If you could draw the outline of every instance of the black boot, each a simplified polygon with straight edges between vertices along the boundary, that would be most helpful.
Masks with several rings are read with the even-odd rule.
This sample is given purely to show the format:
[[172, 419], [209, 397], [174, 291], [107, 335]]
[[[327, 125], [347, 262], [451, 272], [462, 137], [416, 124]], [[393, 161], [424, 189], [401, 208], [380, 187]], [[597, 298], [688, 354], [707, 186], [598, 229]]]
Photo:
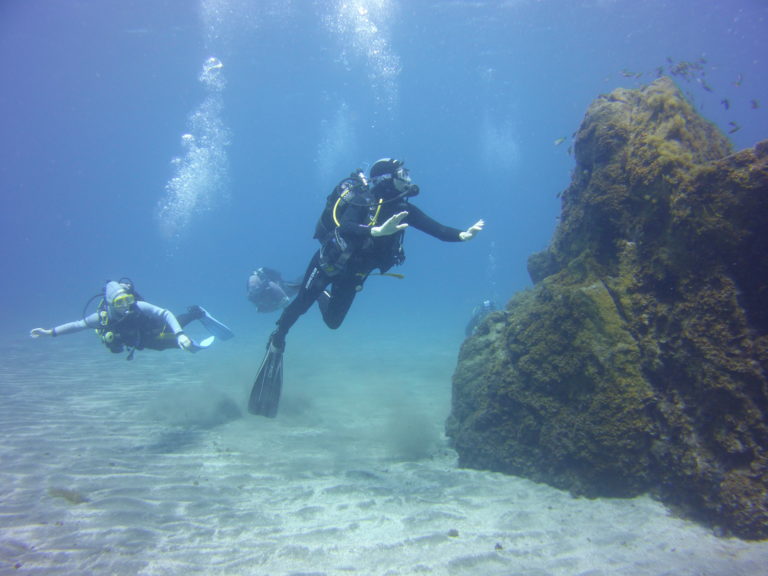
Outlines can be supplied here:
[[270, 336], [268, 344], [267, 349], [273, 348], [277, 351], [282, 352], [285, 350], [285, 339], [286, 335], [277, 328]]
[[196, 320], [201, 318], [205, 316], [205, 312], [200, 306], [196, 305], [188, 306], [187, 313], [191, 320]]

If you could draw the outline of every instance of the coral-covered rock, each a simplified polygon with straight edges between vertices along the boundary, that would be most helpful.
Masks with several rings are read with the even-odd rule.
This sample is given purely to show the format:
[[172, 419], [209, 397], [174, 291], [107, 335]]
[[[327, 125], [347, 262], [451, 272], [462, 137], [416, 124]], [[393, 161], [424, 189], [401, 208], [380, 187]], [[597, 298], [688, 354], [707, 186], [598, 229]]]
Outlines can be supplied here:
[[505, 311], [491, 314], [462, 348], [453, 383], [452, 411], [446, 427], [463, 465], [522, 475], [589, 496], [629, 496], [650, 490], [675, 508], [746, 538], [768, 538], [768, 142], [732, 155], [728, 140], [694, 111], [670, 79], [662, 78], [640, 90], [618, 90], [597, 100], [589, 109], [575, 140], [576, 166], [571, 185], [563, 194], [562, 218], [549, 249], [530, 258], [529, 271], [535, 287], [513, 297]]

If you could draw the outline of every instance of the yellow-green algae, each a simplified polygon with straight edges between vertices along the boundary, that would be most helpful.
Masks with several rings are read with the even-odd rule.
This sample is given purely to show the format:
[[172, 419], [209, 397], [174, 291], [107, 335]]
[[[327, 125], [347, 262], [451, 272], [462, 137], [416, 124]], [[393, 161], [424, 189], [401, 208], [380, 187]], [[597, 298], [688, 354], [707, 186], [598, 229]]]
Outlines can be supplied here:
[[453, 380], [452, 411], [446, 426], [462, 465], [519, 474], [582, 494], [629, 496], [651, 490], [669, 504], [745, 538], [768, 538], [768, 306], [768, 143], [734, 154], [726, 137], [697, 114], [670, 80], [665, 77], [639, 90], [619, 90], [595, 100], [574, 140], [577, 164], [570, 187], [562, 194], [562, 218], [548, 250], [531, 256], [528, 266], [535, 287], [513, 296], [505, 311], [490, 315], [477, 333], [464, 343]]

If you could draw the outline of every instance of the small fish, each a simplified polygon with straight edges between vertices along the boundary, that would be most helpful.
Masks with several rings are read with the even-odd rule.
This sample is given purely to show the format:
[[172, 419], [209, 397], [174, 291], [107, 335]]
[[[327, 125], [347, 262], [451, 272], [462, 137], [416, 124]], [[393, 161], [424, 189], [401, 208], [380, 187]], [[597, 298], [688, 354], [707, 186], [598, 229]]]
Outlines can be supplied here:
[[733, 85], [738, 87], [739, 85], [740, 87], [743, 81], [743, 77], [742, 74], [738, 74], [737, 80], [733, 82]]
[[756, 109], [760, 108], [760, 104], [758, 100], [752, 99], [754, 100], [750, 100], [750, 104], [752, 109]]
[[732, 127], [728, 130], [728, 134], [733, 134], [741, 129], [741, 126], [737, 123], [732, 121], [727, 124]]
[[560, 137], [553, 141], [555, 146], [559, 146], [560, 145], [566, 141], [566, 137]]
[[633, 72], [626, 69], [622, 69], [621, 71], [621, 75], [628, 78], [637, 77], [637, 74]]
[[704, 90], [710, 93], [714, 91], [712, 89], [703, 78], [701, 78], [698, 80]]
[[725, 98], [726, 99], [721, 100], [721, 104], [722, 104], [725, 110], [729, 110], [730, 107], [730, 103], [729, 99]]

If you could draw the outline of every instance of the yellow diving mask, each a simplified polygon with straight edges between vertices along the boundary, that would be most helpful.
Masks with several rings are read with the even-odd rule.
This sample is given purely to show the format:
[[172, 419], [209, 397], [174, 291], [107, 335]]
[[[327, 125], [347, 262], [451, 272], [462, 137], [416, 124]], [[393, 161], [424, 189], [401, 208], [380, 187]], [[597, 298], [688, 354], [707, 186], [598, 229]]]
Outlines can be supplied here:
[[115, 297], [112, 301], [111, 305], [114, 311], [118, 314], [122, 315], [128, 312], [135, 302], [135, 298], [133, 294], [123, 293]]

